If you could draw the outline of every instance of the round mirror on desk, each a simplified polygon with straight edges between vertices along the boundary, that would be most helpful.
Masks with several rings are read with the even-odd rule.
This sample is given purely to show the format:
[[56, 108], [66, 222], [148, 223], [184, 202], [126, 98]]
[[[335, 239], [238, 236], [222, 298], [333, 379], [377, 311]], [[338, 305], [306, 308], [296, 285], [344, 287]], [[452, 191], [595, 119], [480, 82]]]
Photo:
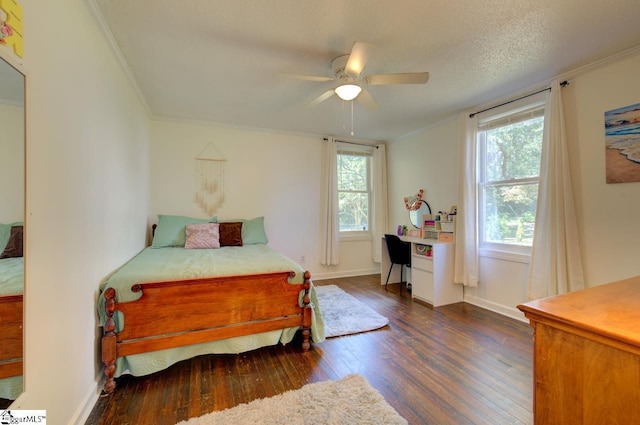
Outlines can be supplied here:
[[431, 209], [428, 203], [423, 200], [417, 199], [410, 204], [411, 208], [409, 211], [409, 218], [412, 225], [416, 228], [422, 228], [422, 219], [423, 215], [427, 214], [431, 214]]

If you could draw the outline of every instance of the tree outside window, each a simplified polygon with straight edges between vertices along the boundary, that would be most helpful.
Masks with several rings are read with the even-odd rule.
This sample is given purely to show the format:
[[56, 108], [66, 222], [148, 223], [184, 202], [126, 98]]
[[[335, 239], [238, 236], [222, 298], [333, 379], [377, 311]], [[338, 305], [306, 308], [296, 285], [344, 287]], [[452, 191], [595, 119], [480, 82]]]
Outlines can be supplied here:
[[340, 232], [369, 232], [369, 217], [371, 193], [370, 176], [370, 172], [371, 156], [367, 154], [339, 152], [337, 159], [339, 218], [339, 228]]
[[532, 246], [535, 223], [544, 122], [543, 107], [494, 123], [480, 127], [479, 135], [480, 143], [480, 186], [479, 195], [481, 243], [486, 244], [518, 245], [528, 247]]

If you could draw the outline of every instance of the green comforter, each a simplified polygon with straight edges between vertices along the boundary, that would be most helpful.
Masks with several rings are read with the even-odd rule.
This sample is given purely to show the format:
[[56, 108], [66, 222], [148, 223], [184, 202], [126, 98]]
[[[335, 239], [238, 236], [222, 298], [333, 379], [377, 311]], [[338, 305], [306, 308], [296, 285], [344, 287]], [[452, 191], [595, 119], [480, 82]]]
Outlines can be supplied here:
[[[289, 281], [293, 283], [302, 283], [304, 271], [299, 265], [281, 254], [262, 244], [256, 244], [239, 247], [225, 247], [217, 249], [188, 250], [184, 248], [147, 248], [118, 270], [101, 285], [101, 293], [98, 300], [98, 309], [101, 325], [104, 324], [105, 317], [103, 291], [110, 286], [116, 289], [117, 302], [131, 301], [140, 297], [141, 293], [135, 293], [130, 290], [132, 284], [155, 281], [183, 279], [202, 277], [260, 273], [293, 270], [297, 275]], [[117, 362], [116, 377], [126, 372], [140, 376], [161, 370], [179, 361], [205, 354], [239, 353], [278, 343], [289, 344], [298, 328], [289, 328], [275, 331], [158, 351], [119, 358]], [[311, 336], [315, 344], [324, 341], [324, 326], [315, 289], [312, 284], [310, 293], [313, 311], [312, 317]], [[126, 321], [118, 312], [114, 316], [117, 331], [121, 330]]]
[[[0, 296], [22, 294], [24, 289], [24, 262], [23, 257], [0, 259]], [[23, 387], [23, 375], [2, 379], [0, 379], [0, 398], [15, 400], [22, 391]]]
[[0, 295], [15, 295], [23, 293], [24, 285], [24, 262], [23, 257], [17, 257], [15, 258], [10, 258], [0, 259]]
[[23, 391], [23, 375], [20, 375], [2, 379], [0, 379], [0, 398], [11, 400], [15, 400]]

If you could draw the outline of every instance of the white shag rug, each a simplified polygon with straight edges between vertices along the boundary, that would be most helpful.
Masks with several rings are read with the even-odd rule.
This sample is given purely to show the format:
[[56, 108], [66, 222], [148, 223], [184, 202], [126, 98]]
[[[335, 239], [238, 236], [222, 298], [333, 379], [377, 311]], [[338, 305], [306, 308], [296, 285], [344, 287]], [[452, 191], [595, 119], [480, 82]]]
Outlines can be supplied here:
[[358, 424], [367, 425], [375, 424], [396, 425], [406, 425], [407, 421], [396, 412], [386, 401], [362, 376], [354, 374], [337, 381], [330, 381], [308, 384], [298, 390], [289, 391], [272, 397], [257, 400], [181, 422], [177, 425], [209, 425], [232, 424], [268, 425], [296, 425], [311, 424], [350, 425]]
[[315, 286], [325, 327], [325, 338], [359, 333], [374, 330], [385, 326], [389, 323], [389, 319], [379, 314], [358, 300], [335, 285], [328, 285], [324, 286]]

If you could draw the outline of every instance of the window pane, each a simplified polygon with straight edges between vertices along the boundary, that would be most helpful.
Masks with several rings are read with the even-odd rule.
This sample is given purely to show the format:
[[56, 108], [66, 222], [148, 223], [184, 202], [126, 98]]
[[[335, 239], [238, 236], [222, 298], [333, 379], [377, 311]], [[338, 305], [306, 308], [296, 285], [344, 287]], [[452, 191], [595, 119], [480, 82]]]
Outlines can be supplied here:
[[487, 130], [486, 135], [486, 181], [500, 181], [539, 176], [544, 117], [535, 118], [493, 129]]
[[338, 190], [346, 190], [367, 191], [367, 157], [363, 156], [349, 155], [340, 154], [337, 161], [338, 181]]
[[484, 202], [484, 242], [532, 246], [537, 201], [538, 183], [496, 186], [485, 187], [482, 194]]
[[339, 231], [368, 231], [368, 215], [369, 197], [367, 193], [347, 192], [339, 192]]

